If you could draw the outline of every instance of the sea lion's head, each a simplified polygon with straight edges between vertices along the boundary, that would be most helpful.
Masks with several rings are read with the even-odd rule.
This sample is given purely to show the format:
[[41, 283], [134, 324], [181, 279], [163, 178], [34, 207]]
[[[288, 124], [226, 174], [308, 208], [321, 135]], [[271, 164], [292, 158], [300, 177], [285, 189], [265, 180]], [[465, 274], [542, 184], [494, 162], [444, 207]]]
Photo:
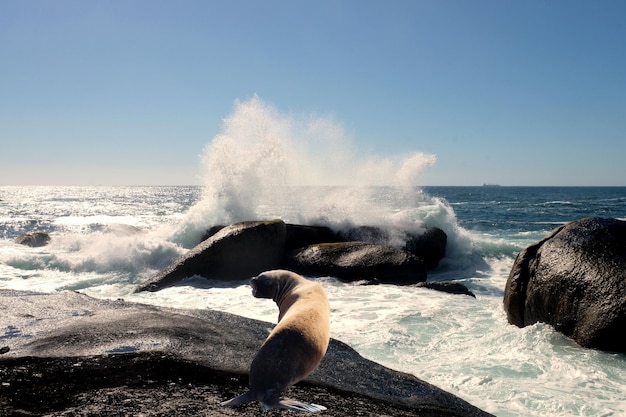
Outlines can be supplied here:
[[257, 298], [267, 298], [272, 299], [278, 303], [284, 294], [297, 284], [298, 275], [286, 270], [274, 270], [264, 272], [255, 277], [250, 280], [250, 285], [252, 289], [253, 296]]

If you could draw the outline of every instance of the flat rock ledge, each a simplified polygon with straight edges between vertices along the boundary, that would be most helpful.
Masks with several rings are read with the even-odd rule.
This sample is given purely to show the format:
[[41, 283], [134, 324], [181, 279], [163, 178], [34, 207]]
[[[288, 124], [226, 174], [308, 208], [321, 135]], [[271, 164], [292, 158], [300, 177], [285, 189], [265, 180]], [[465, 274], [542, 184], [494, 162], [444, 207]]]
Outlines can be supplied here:
[[[0, 416], [106, 416], [117, 415], [168, 416], [203, 416], [216, 415], [255, 416], [260, 414], [259, 405], [253, 403], [237, 408], [221, 408], [218, 403], [247, 390], [247, 373], [250, 362], [272, 325], [268, 323], [210, 310], [179, 310], [118, 301], [97, 300], [74, 292], [43, 294], [0, 289], [0, 391]], [[466, 417], [491, 415], [454, 396], [409, 374], [397, 372], [365, 359], [344, 343], [332, 339], [329, 351], [319, 368], [306, 380], [291, 388], [287, 396], [324, 405], [329, 409], [321, 414], [336, 416], [461, 416]], [[275, 416], [295, 413], [271, 409], [262, 415]]]

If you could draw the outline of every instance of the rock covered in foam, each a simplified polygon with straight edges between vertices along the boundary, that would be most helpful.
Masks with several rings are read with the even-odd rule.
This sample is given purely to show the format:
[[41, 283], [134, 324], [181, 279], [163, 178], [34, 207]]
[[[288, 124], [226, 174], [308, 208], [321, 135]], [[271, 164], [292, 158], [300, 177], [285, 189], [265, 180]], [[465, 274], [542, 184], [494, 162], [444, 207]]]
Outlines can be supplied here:
[[572, 222], [556, 229], [540, 241], [528, 247], [517, 256], [506, 285], [504, 299], [504, 305], [509, 323], [522, 327], [539, 322], [548, 323], [583, 346], [613, 351], [626, 352], [626, 341], [623, 337], [623, 331], [626, 327], [626, 221], [598, 218], [587, 218]]
[[24, 245], [32, 247], [40, 247], [45, 246], [49, 243], [51, 239], [49, 234], [44, 232], [27, 232], [22, 234], [15, 239], [15, 243]]
[[[403, 244], [399, 248], [411, 253], [421, 259], [428, 270], [437, 267], [440, 260], [445, 257], [447, 241], [447, 234], [442, 230], [435, 227], [425, 227], [415, 231], [402, 231], [398, 233], [402, 236], [396, 237]], [[392, 245], [393, 238], [390, 232], [384, 228], [380, 227], [363, 225], [349, 228], [338, 233], [342, 241], [357, 241], [375, 244]]]

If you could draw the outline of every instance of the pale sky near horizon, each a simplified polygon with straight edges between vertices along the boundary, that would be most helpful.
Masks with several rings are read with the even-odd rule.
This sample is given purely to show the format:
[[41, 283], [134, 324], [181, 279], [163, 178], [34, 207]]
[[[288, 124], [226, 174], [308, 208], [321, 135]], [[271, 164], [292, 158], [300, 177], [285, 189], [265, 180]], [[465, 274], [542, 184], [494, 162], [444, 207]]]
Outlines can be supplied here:
[[199, 183], [200, 155], [207, 144], [221, 132], [238, 99], [244, 101], [256, 96], [283, 114], [314, 115], [331, 118], [342, 127], [348, 140], [365, 156], [391, 157], [419, 152], [436, 155], [438, 161], [423, 174], [423, 185], [626, 185], [626, 2], [619, 0], [583, 1], [418, 0], [404, 1], [335, 0], [189, 1], [138, 0], [134, 1], [0, 0], [0, 185], [92, 185], [178, 185]]

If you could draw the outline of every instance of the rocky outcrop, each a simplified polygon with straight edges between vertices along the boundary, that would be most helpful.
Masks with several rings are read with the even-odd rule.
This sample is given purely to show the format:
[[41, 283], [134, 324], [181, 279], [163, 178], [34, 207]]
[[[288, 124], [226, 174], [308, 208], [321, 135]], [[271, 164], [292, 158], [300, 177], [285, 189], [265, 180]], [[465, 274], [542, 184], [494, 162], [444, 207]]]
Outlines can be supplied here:
[[464, 284], [456, 282], [421, 282], [415, 286], [443, 292], [451, 294], [466, 295], [476, 298], [475, 294], [467, 288]]
[[214, 279], [227, 279], [232, 280], [248, 278], [262, 271], [275, 268], [283, 259], [286, 234], [285, 224], [280, 220], [237, 223], [223, 228], [209, 238], [192, 249], [165, 269], [140, 286], [136, 291], [156, 291], [179, 282], [183, 279], [197, 275]]
[[[410, 232], [399, 232], [400, 236], [395, 239], [405, 242], [401, 249], [411, 253], [422, 260], [427, 269], [431, 269], [437, 267], [440, 260], [444, 257], [447, 243], [447, 236], [445, 232], [438, 228], [425, 227], [418, 232], [414, 231]], [[372, 226], [357, 226], [338, 233], [341, 241], [357, 241], [374, 244], [389, 245], [394, 238], [391, 236], [389, 231], [380, 227]]]
[[32, 247], [40, 247], [45, 246], [49, 243], [51, 239], [49, 234], [44, 232], [27, 232], [20, 235], [15, 239], [15, 243], [24, 245]]
[[286, 261], [287, 267], [303, 275], [321, 276], [326, 275], [350, 281], [363, 280], [374, 280], [381, 283], [412, 284], [426, 281], [426, 269], [420, 259], [409, 253], [389, 246], [369, 244], [361, 242], [342, 242], [312, 245], [293, 252]]
[[[250, 416], [259, 415], [259, 405], [252, 403], [236, 409], [222, 409], [218, 403], [247, 390], [247, 374], [251, 360], [268, 333], [271, 324], [221, 312], [202, 310], [178, 310], [117, 301], [97, 300], [77, 293], [67, 292], [48, 295], [0, 289], [0, 329], [8, 329], [1, 341], [4, 353], [0, 355], [0, 410], [8, 415], [137, 415], [156, 416], [225, 415]], [[304, 381], [291, 388], [287, 395], [301, 400], [326, 405], [328, 415], [338, 416], [371, 415], [442, 417], [485, 417], [489, 415], [457, 397], [411, 375], [395, 371], [365, 359], [344, 343], [333, 339], [319, 368]], [[269, 416], [282, 416], [285, 412], [274, 410], [264, 413]]]
[[447, 241], [447, 236], [445, 232], [438, 228], [425, 228], [422, 233], [418, 234], [413, 233], [408, 235], [408, 236], [404, 249], [422, 259], [427, 269], [437, 268], [439, 261], [445, 257]]
[[623, 337], [623, 331], [626, 327], [626, 222], [614, 219], [586, 218], [568, 224], [553, 231], [542, 240], [520, 252], [514, 263], [505, 288], [504, 305], [509, 322], [520, 327], [542, 322], [552, 325], [555, 329], [572, 338], [582, 346], [626, 353], [626, 341]]
[[286, 224], [286, 239], [285, 252], [288, 253], [294, 250], [311, 245], [321, 243], [333, 243], [343, 241], [343, 239], [328, 227], [324, 226], [289, 224]]
[[[446, 234], [438, 228], [426, 228], [420, 233], [400, 233], [406, 244], [404, 248], [391, 247], [389, 232], [379, 227], [365, 226], [354, 227], [342, 232], [336, 232], [325, 226], [286, 224], [279, 220], [272, 221], [245, 222], [226, 226], [214, 226], [208, 230], [204, 241], [140, 286], [136, 291], [156, 291], [175, 284], [186, 278], [197, 275], [207, 278], [237, 280], [251, 277], [265, 270], [283, 267], [305, 275], [320, 276], [332, 276], [351, 281], [364, 280], [375, 282], [401, 284], [411, 284], [426, 281], [426, 269], [434, 267], [445, 254]], [[358, 239], [359, 241], [345, 241], [350, 239]]]

